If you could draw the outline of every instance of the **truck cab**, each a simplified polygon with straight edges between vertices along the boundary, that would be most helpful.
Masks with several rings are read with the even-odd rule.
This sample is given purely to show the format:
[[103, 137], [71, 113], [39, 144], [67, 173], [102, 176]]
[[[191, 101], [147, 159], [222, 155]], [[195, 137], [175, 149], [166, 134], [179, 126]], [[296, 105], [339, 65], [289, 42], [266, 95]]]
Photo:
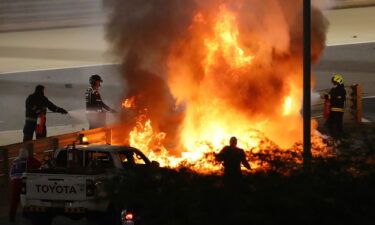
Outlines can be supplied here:
[[[100, 213], [104, 215], [113, 214], [113, 206], [110, 201], [106, 198], [107, 194], [102, 181], [106, 179], [111, 179], [117, 170], [125, 171], [140, 168], [154, 167], [159, 165], [157, 162], [152, 162], [138, 149], [127, 146], [95, 145], [73, 145], [55, 151], [53, 157], [40, 169], [24, 174], [23, 179], [23, 185], [21, 195], [21, 201], [24, 211], [24, 216], [30, 218], [33, 224], [51, 224], [53, 216], [62, 215], [67, 216], [73, 219], [79, 219], [86, 216], [89, 220], [91, 216]], [[115, 224], [120, 221], [121, 210], [115, 213], [118, 218], [114, 220]]]

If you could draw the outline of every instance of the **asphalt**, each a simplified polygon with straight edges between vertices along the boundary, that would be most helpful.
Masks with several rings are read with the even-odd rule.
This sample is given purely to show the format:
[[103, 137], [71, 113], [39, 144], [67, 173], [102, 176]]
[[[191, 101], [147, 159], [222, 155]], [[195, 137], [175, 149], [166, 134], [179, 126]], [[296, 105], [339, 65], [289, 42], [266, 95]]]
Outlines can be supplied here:
[[375, 98], [367, 98], [362, 100], [363, 102], [363, 117], [368, 120], [374, 122], [375, 122]]

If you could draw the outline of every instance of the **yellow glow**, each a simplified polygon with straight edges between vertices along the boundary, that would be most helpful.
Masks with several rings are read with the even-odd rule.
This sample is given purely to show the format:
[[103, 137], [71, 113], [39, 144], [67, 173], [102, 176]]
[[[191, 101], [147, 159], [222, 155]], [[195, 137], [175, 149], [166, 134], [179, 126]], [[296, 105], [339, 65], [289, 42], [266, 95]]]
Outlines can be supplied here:
[[226, 61], [230, 63], [232, 67], [241, 67], [246, 65], [250, 63], [255, 56], [250, 55], [246, 55], [244, 50], [240, 47], [238, 39], [239, 33], [235, 17], [224, 5], [220, 5], [220, 11], [214, 29], [214, 36], [206, 39], [205, 44], [207, 48], [206, 71], [208, 71], [210, 67], [216, 65], [216, 59], [219, 55], [223, 55]]
[[288, 98], [285, 98], [284, 102], [284, 106], [283, 115], [289, 115], [291, 113], [292, 105], [293, 101], [291, 97], [286, 97]]
[[82, 140], [83, 142], [87, 142], [88, 140], [88, 138], [87, 137], [83, 137]]
[[132, 97], [125, 100], [122, 104], [123, 107], [126, 108], [130, 108], [134, 107], [135, 98], [133, 95]]

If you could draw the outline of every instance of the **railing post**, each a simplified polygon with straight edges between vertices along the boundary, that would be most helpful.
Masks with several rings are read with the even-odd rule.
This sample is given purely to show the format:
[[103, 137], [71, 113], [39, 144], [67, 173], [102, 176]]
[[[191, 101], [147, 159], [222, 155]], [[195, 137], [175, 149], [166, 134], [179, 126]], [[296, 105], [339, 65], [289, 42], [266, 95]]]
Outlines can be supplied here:
[[28, 151], [29, 155], [33, 156], [34, 158], [34, 152], [33, 143], [27, 143], [25, 146], [25, 147]]
[[53, 138], [52, 140], [53, 150], [56, 151], [59, 147], [59, 139], [57, 138]]
[[109, 128], [105, 130], [106, 134], [106, 144], [107, 144], [111, 145], [112, 141], [112, 130], [113, 129]]
[[7, 186], [9, 182], [9, 156], [8, 149], [3, 147], [0, 148], [2, 159], [3, 157], [3, 168], [2, 168], [4, 176], [4, 185]]

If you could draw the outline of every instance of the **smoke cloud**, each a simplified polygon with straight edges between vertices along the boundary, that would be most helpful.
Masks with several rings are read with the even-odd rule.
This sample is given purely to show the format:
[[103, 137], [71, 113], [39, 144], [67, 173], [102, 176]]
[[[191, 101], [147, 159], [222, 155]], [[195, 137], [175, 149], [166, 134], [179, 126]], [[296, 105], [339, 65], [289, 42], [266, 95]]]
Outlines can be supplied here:
[[[142, 0], [120, 1], [113, 0], [105, 2], [112, 12], [107, 27], [107, 38], [112, 44], [114, 52], [122, 59], [124, 81], [130, 89], [124, 98], [136, 97], [136, 108], [134, 116], [144, 108], [148, 108], [148, 115], [152, 121], [154, 129], [165, 132], [169, 142], [176, 142], [185, 134], [175, 135], [186, 128], [197, 129], [197, 138], [201, 137], [199, 131], [202, 118], [201, 106], [218, 107], [220, 111], [210, 113], [225, 117], [225, 111], [235, 111], [242, 118], [249, 118], [249, 124], [258, 121], [277, 121], [277, 123], [270, 122], [262, 131], [273, 140], [282, 146], [290, 145], [299, 139], [301, 135], [295, 130], [301, 130], [301, 124], [298, 118], [286, 118], [282, 123], [278, 107], [284, 104], [285, 96], [301, 91], [294, 86], [302, 85], [302, 0], [296, 0], [174, 0]], [[239, 44], [245, 55], [255, 56], [250, 66], [234, 67], [225, 59], [225, 54], [214, 58], [220, 63], [210, 67], [210, 72], [202, 65], [207, 59], [207, 53], [203, 50], [207, 44], [206, 40], [208, 36], [213, 36], [214, 30], [213, 24], [217, 19], [218, 12], [223, 11], [223, 7], [236, 15]], [[324, 47], [328, 23], [320, 9], [333, 6], [315, 0], [312, 15], [312, 61], [317, 62]], [[238, 118], [230, 117], [226, 122], [231, 123]], [[188, 117], [195, 123], [185, 122]], [[297, 126], [290, 126], [290, 122], [296, 122]], [[301, 100], [302, 92], [296, 94]], [[294, 140], [289, 139], [294, 135]]]

